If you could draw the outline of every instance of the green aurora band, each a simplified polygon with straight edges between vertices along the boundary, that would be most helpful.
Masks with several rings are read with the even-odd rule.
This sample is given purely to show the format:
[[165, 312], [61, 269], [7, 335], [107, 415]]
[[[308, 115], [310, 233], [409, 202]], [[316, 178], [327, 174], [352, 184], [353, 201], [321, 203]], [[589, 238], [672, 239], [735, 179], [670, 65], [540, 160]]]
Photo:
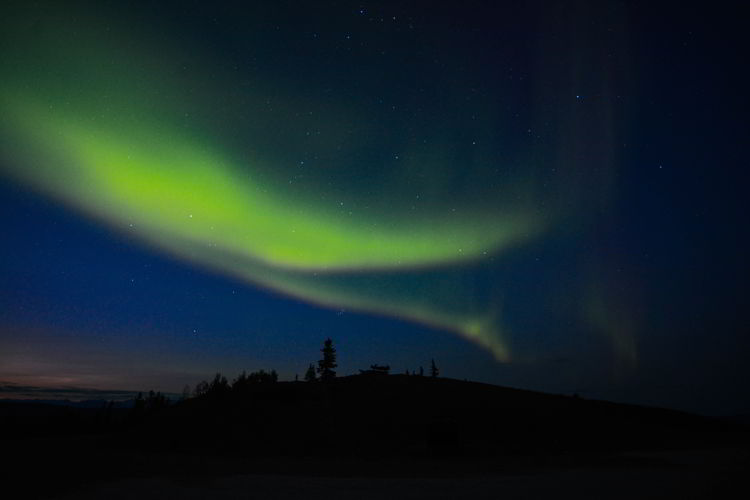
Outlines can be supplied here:
[[[478, 262], [529, 240], [543, 230], [539, 214], [519, 202], [502, 200], [491, 207], [467, 203], [449, 211], [435, 203], [416, 213], [395, 202], [390, 208], [384, 191], [371, 193], [372, 205], [350, 208], [357, 192], [340, 202], [297, 187], [288, 189], [271, 174], [284, 156], [251, 152], [254, 138], [266, 117], [260, 114], [253, 118], [261, 124], [246, 133], [247, 150], [221, 142], [222, 129], [213, 128], [210, 96], [232, 77], [227, 75], [196, 93], [186, 85], [196, 79], [159, 78], [158, 68], [175, 57], [166, 46], [162, 58], [155, 58], [147, 49], [111, 36], [102, 44], [95, 34], [89, 39], [51, 24], [35, 33], [33, 26], [13, 19], [4, 23], [3, 51], [0, 69], [5, 76], [0, 88], [0, 138], [3, 158], [2, 173], [159, 249], [201, 265], [321, 305], [394, 316], [453, 331], [490, 349], [499, 360], [509, 357], [497, 311], [498, 302], [472, 294], [470, 270]], [[186, 127], [182, 107], [187, 101], [196, 112]], [[524, 191], [523, 182], [517, 182], [507, 193]], [[127, 63], [112, 62], [134, 50]], [[435, 176], [447, 166], [435, 164]], [[244, 133], [240, 120], [232, 124]], [[248, 91], [248, 99], [262, 99]]]

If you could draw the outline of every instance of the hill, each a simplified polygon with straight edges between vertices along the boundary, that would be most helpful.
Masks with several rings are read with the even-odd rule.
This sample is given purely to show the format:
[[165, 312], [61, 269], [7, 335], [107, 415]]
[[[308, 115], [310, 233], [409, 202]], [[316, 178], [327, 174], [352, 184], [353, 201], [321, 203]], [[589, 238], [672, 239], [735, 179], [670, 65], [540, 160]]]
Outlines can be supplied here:
[[[410, 487], [440, 492], [437, 478], [473, 488], [480, 477], [489, 478], [481, 493], [494, 499], [494, 488], [502, 487], [501, 477], [535, 474], [565, 478], [629, 477], [633, 474], [657, 485], [662, 481], [679, 497], [695, 488], [684, 481], [683, 473], [691, 474], [704, 492], [739, 482], [747, 470], [749, 434], [745, 424], [669, 410], [611, 403], [449, 379], [399, 375], [360, 375], [337, 378], [329, 383], [279, 382], [248, 384], [241, 391], [227, 388], [164, 407], [94, 408], [25, 403], [0, 402], [0, 443], [12, 461], [5, 473], [26, 485], [28, 498], [54, 496], [66, 491], [75, 499], [80, 488], [101, 487], [104, 497], [142, 495], [140, 478], [161, 478], [153, 499], [173, 494], [176, 480], [183, 495], [197, 490], [195, 498], [211, 497], [217, 492], [200, 482], [253, 474], [241, 484], [274, 484], [279, 475], [291, 476], [287, 482], [295, 494], [278, 493], [276, 498], [297, 498], [304, 477], [337, 478], [367, 478], [372, 491], [396, 497], [387, 478], [436, 478], [410, 481]], [[525, 485], [513, 490], [524, 498]], [[321, 490], [316, 498], [328, 498], [328, 492]], [[628, 494], [641, 493], [632, 484]], [[125, 479], [133, 490], [122, 490]]]
[[744, 429], [742, 425], [665, 409], [643, 407], [548, 394], [451, 379], [400, 375], [358, 375], [335, 379], [329, 383], [286, 382], [250, 385], [241, 391], [228, 391], [186, 400], [142, 420], [139, 427], [147, 444], [151, 438], [162, 447], [180, 450], [211, 448], [221, 451], [253, 455], [349, 455], [362, 457], [440, 455], [462, 456], [543, 455], [559, 453], [690, 447], [736, 441]]

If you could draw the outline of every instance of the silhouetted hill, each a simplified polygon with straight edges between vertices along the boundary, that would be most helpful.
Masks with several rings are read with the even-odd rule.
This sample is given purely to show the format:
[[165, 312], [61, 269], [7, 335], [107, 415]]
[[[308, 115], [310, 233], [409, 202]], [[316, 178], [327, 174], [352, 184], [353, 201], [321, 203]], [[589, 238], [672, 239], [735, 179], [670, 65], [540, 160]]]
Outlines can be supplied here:
[[485, 456], [492, 455], [544, 455], [556, 453], [687, 447], [738, 440], [736, 433], [747, 436], [741, 425], [671, 410], [628, 405], [534, 392], [450, 379], [400, 375], [382, 376], [357, 375], [339, 378], [327, 383], [284, 382], [252, 385], [239, 394], [233, 391], [190, 399], [143, 419], [139, 428], [145, 442], [172, 449], [184, 450], [209, 448], [233, 453], [269, 455], [283, 454], [308, 455], [326, 454], [366, 456], [411, 455]]
[[[748, 467], [748, 426], [731, 421], [701, 417], [676, 411], [610, 403], [441, 378], [373, 374], [338, 378], [329, 382], [262, 382], [245, 385], [240, 391], [224, 386], [222, 390], [167, 406], [145, 400], [128, 409], [106, 405], [96, 408], [0, 401], [0, 444], [12, 463], [4, 471], [25, 487], [24, 498], [55, 496], [67, 491], [76, 499], [81, 489], [101, 482], [104, 493], [89, 498], [111, 497], [116, 491], [123, 498], [144, 494], [138, 478], [171, 478], [191, 491], [198, 477], [208, 481], [222, 477], [252, 474], [251, 485], [282, 474], [295, 477], [290, 484], [306, 484], [304, 477], [372, 478], [367, 487], [393, 492], [389, 482], [377, 483], [376, 478], [444, 478], [496, 498], [495, 492], [507, 490], [500, 476], [542, 474], [554, 484], [562, 484], [569, 496], [578, 490], [565, 480], [593, 479], [611, 490], [613, 480], [637, 480], [622, 498], [657, 487], [668, 489], [675, 498], [712, 496], [722, 488], [728, 492], [742, 484]], [[169, 482], [146, 498], [162, 498], [178, 487]], [[413, 488], [440, 490], [432, 481], [415, 480]], [[522, 496], [531, 483], [525, 482], [513, 491]], [[278, 498], [298, 498], [307, 486], [294, 492]], [[204, 485], [199, 486], [208, 498], [216, 492]], [[120, 493], [127, 478], [131, 493]], [[493, 477], [489, 483], [470, 478]], [[694, 480], [684, 483], [686, 471]]]

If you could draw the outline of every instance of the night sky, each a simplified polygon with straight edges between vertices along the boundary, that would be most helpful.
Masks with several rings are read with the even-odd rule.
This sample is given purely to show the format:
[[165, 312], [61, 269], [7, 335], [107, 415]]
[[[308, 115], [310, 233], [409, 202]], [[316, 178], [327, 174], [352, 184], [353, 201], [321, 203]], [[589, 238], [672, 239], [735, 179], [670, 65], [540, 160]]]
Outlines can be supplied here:
[[746, 147], [748, 110], [745, 29], [739, 9], [631, 2], [458, 2], [441, 8], [437, 2], [157, 2], [21, 2], [3, 5], [0, 23], [0, 209], [3, 225], [0, 249], [0, 386], [177, 392], [219, 371], [232, 377], [242, 370], [276, 369], [284, 381], [303, 375], [327, 336], [335, 340], [341, 375], [375, 364], [389, 364], [395, 373], [427, 367], [434, 357], [444, 376], [545, 391], [727, 415], [750, 411], [748, 340]]

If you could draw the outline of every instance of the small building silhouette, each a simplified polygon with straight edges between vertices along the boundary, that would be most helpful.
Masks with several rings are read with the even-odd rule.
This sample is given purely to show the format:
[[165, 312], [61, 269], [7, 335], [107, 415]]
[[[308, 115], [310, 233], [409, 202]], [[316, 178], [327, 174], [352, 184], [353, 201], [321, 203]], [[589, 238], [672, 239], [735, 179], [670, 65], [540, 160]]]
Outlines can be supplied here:
[[390, 370], [390, 365], [378, 365], [374, 364], [370, 366], [370, 369], [365, 370], [359, 369], [361, 375], [375, 376], [379, 376], [388, 375]]

